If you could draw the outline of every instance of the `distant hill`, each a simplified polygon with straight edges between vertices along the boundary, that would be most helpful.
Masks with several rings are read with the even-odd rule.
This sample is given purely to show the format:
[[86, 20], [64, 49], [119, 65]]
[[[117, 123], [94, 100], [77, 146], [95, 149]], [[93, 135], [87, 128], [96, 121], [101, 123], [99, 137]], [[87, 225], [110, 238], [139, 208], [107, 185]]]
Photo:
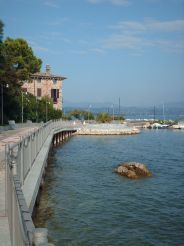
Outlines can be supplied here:
[[163, 108], [163, 104], [157, 105], [150, 107], [138, 107], [134, 106], [126, 107], [121, 107], [119, 112], [119, 106], [117, 105], [112, 106], [113, 104], [109, 102], [101, 103], [91, 103], [87, 102], [77, 103], [66, 103], [64, 106], [64, 112], [65, 114], [77, 108], [83, 110], [88, 110], [94, 113], [94, 114], [98, 114], [100, 112], [107, 112], [112, 115], [114, 112], [114, 115], [120, 115], [118, 114], [125, 116], [126, 118], [147, 119], [153, 118], [164, 119], [162, 118], [171, 119], [184, 119], [184, 101], [182, 102], [174, 102], [164, 103], [164, 107]]
[[[64, 104], [64, 107], [69, 108], [86, 108], [86, 109], [90, 107], [93, 108], [111, 108], [113, 107], [113, 103], [111, 102], [102, 102], [104, 103], [96, 102], [97, 103], [89, 102], [70, 102], [66, 101]], [[184, 108], [184, 101], [179, 101], [181, 102], [165, 102], [164, 104], [165, 108]], [[137, 109], [150, 108], [154, 108], [154, 106], [157, 108], [162, 108], [163, 106], [163, 104], [156, 104], [152, 106], [153, 107], [147, 106], [138, 106], [140, 107], [134, 106], [129, 106], [123, 107], [123, 106], [120, 108], [127, 109]], [[114, 103], [114, 108], [119, 108], [119, 105], [115, 104]]]
[[182, 102], [169, 102], [165, 104], [166, 107], [171, 108], [184, 108], [184, 101], [180, 101]]
[[106, 105], [112, 105], [112, 103], [110, 102], [97, 103], [87, 102], [67, 102], [67, 100], [64, 104], [64, 107], [69, 108], [86, 108], [86, 109], [90, 107], [95, 108], [103, 108], [107, 107], [105, 108], [109, 107]]

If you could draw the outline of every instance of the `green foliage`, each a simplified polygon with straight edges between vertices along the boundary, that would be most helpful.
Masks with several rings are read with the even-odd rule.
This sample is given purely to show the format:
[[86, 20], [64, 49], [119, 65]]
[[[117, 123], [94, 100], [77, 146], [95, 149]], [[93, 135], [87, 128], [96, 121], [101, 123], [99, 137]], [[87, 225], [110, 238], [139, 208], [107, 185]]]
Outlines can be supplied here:
[[96, 118], [96, 121], [102, 123], [108, 123], [112, 121], [112, 117], [107, 113], [105, 112], [101, 112], [103, 113], [99, 113]]
[[44, 97], [40, 100], [37, 100], [36, 97], [32, 96], [32, 95], [30, 96], [34, 97], [34, 101], [32, 105], [33, 106], [32, 108], [28, 108], [28, 112], [29, 112], [28, 116], [27, 116], [30, 120], [39, 122], [44, 121], [46, 121], [46, 117], [48, 122], [50, 120], [56, 119], [60, 119], [62, 116], [62, 111], [57, 109], [55, 109], [53, 108], [53, 104], [52, 99], [48, 98], [49, 97]]
[[76, 109], [72, 111], [69, 113], [70, 118], [71, 117], [73, 117], [77, 119], [81, 119], [81, 115], [82, 117], [81, 113], [82, 111], [78, 109]]
[[82, 111], [82, 115], [85, 121], [86, 120], [94, 120], [94, 114], [92, 112], [88, 111]]
[[167, 120], [156, 120], [158, 121], [154, 121], [154, 123], [158, 123], [164, 125], [172, 125], [177, 123], [179, 121], [175, 120], [177, 121]]
[[71, 116], [69, 115], [62, 115], [62, 119], [65, 120], [72, 120]]
[[[9, 86], [7, 89], [5, 85], [3, 89], [4, 107], [4, 123], [6, 123], [9, 121], [7, 120], [12, 120], [19, 121], [21, 116], [21, 110], [19, 105], [20, 105], [19, 99], [20, 93], [19, 91], [20, 89], [16, 87]], [[1, 101], [0, 103], [0, 108], [1, 106]]]
[[124, 121], [125, 119], [125, 117], [123, 116], [114, 116], [114, 120], [120, 121]]
[[16, 111], [16, 115], [12, 115], [14, 116], [10, 119], [14, 119], [17, 123], [22, 121], [22, 105], [23, 107], [23, 119], [25, 123], [27, 120], [31, 120], [33, 122], [45, 122], [47, 117], [47, 121], [55, 119], [58, 119], [62, 117], [62, 112], [61, 110], [57, 110], [53, 108], [53, 103], [51, 99], [47, 97], [43, 97], [40, 101], [36, 97], [29, 93], [27, 94], [19, 90], [19, 94], [17, 98]]
[[[46, 110], [47, 112], [47, 120], [56, 119], [60, 119], [62, 116], [62, 112], [61, 110], [57, 110], [53, 108], [53, 103], [51, 99], [47, 97], [42, 98], [41, 100], [37, 100], [36, 97], [31, 94], [27, 94], [23, 92], [20, 88], [15, 91], [16, 90], [11, 90], [11, 88], [4, 88], [4, 99], [6, 99], [6, 95], [8, 90], [10, 90], [9, 94], [10, 96], [10, 93], [15, 93], [11, 95], [13, 96], [15, 94], [13, 102], [13, 104], [11, 100], [5, 100], [4, 109], [4, 122], [8, 123], [6, 122], [9, 120], [14, 120], [17, 122], [22, 122], [22, 105], [23, 107], [23, 118], [25, 123], [27, 120], [31, 120], [33, 122], [37, 122], [46, 121]], [[46, 106], [47, 103], [47, 108]]]
[[3, 32], [4, 24], [0, 19], [0, 44], [2, 42], [3, 38]]
[[[0, 77], [1, 77], [3, 70], [3, 66], [5, 58], [4, 59], [3, 50], [3, 46], [4, 48], [3, 43], [3, 29], [4, 25], [2, 21], [0, 19]], [[1, 78], [0, 81], [1, 83]]]
[[[30, 74], [37, 72], [40, 70], [42, 62], [40, 59], [35, 56], [31, 48], [28, 44], [26, 40], [22, 39], [16, 39], [8, 38], [3, 41], [3, 29], [4, 25], [2, 21], [0, 21], [0, 84], [3, 88], [4, 108], [4, 121], [6, 124], [8, 120], [12, 119], [16, 120], [20, 120], [20, 98], [21, 92], [20, 88], [22, 84], [22, 81], [26, 80], [30, 81]], [[0, 92], [0, 109], [1, 107], [1, 100], [2, 96]], [[7, 83], [9, 86], [9, 88], [6, 88]], [[34, 113], [30, 118], [33, 118]]]
[[34, 73], [39, 71], [41, 67], [42, 61], [34, 55], [32, 49], [28, 44], [26, 40], [22, 39], [17, 39], [7, 38], [3, 43], [3, 53], [5, 58], [4, 61], [4, 70], [1, 75], [2, 76], [1, 81], [2, 79], [4, 83], [9, 83], [13, 82], [15, 84], [21, 85], [20, 81], [21, 82], [26, 80], [30, 80], [30, 73]]
[[83, 111], [79, 109], [76, 109], [72, 111], [69, 113], [69, 116], [70, 118], [73, 117], [77, 119], [81, 119], [80, 120], [82, 119], [87, 120], [94, 120], [94, 114], [92, 112], [88, 111]]

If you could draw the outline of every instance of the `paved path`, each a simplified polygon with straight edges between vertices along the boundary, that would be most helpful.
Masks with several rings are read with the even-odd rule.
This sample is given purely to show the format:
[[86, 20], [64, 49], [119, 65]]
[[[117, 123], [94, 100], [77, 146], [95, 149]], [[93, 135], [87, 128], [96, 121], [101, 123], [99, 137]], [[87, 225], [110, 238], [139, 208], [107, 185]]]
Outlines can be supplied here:
[[14, 130], [6, 131], [0, 133], [0, 246], [11, 246], [10, 237], [9, 227], [8, 223], [8, 219], [5, 212], [5, 146], [6, 144], [10, 144], [18, 142], [21, 138], [22, 137], [37, 129], [36, 127], [30, 127], [26, 128], [23, 128]]

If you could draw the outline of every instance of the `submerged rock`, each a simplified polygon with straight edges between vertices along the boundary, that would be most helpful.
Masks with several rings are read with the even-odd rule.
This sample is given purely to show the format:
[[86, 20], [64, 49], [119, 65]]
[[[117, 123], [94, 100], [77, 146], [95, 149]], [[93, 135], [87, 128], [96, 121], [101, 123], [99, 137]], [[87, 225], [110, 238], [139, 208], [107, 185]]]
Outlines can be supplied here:
[[120, 166], [115, 169], [115, 172], [123, 176], [125, 176], [132, 179], [135, 179], [143, 177], [148, 177], [152, 176], [152, 174], [144, 164], [135, 162], [127, 162], [129, 163], [124, 163], [120, 165]]

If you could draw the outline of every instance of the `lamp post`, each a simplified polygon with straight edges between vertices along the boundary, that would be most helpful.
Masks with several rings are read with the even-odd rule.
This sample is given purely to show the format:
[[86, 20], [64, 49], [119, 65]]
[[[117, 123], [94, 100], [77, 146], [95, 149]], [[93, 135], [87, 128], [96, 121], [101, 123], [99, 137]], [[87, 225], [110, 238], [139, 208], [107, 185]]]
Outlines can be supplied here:
[[37, 95], [36, 98], [36, 124], [38, 121], [38, 106]]
[[61, 103], [61, 108], [62, 112], [62, 116], [63, 118], [65, 114], [64, 105], [63, 107], [64, 103], [63, 105], [64, 101], [62, 96]]
[[[22, 111], [21, 116], [22, 114], [22, 124], [24, 122], [24, 92], [23, 91], [21, 92], [22, 98]], [[26, 96], [27, 94], [27, 92], [25, 92]]]
[[163, 120], [165, 123], [165, 106], [163, 102]]
[[48, 119], [48, 106], [47, 105], [51, 103], [47, 101], [46, 102], [46, 123]]
[[113, 116], [113, 123], [114, 121], [114, 104], [112, 104]]
[[6, 84], [7, 85], [1, 84], [1, 122], [2, 126], [4, 123], [4, 94], [3, 87], [5, 86], [7, 89], [9, 86], [10, 85]]

